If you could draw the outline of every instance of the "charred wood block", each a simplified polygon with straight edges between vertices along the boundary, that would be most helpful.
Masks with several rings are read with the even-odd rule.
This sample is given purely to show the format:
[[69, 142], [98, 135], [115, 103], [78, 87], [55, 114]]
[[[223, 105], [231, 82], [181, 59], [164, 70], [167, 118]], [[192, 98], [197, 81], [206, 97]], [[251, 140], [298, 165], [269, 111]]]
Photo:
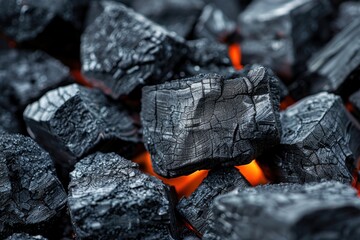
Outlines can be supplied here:
[[134, 143], [140, 142], [140, 137], [138, 133], [138, 126], [135, 125], [133, 120], [128, 114], [125, 108], [118, 103], [112, 101], [105, 96], [100, 90], [91, 89], [75, 84], [58, 88], [47, 93], [38, 101], [28, 106], [24, 112], [24, 118], [28, 128], [29, 134], [33, 137], [59, 161], [65, 166], [74, 164], [76, 160], [85, 156], [95, 149], [100, 148], [102, 143], [108, 143], [113, 140], [115, 143], [105, 147], [115, 147], [109, 150], [117, 150], [126, 149]]
[[42, 52], [38, 51], [34, 52], [14, 50], [5, 50], [0, 52], [0, 88], [2, 91], [0, 98], [0, 105], [13, 112], [22, 112], [27, 105], [41, 97], [47, 91], [69, 82], [69, 69], [57, 60]]
[[268, 240], [274, 240], [285, 239], [289, 240], [308, 239], [332, 239], [336, 240], [349, 239], [356, 239], [360, 237], [360, 231], [358, 225], [360, 222], [360, 201], [355, 190], [349, 186], [336, 182], [315, 183], [302, 185], [294, 184], [265, 185], [247, 189], [239, 189], [227, 194], [221, 196], [215, 199], [213, 207], [213, 217], [211, 228], [203, 239], [210, 240], [234, 240], [238, 239], [251, 240], [257, 239]]
[[299, 0], [295, 1], [281, 0], [276, 1], [268, 0], [254, 0], [239, 16], [239, 25], [241, 32], [242, 39], [241, 44], [244, 63], [259, 63], [271, 67], [274, 71], [282, 76], [289, 78], [301, 70], [304, 61], [309, 58], [317, 46], [319, 41], [318, 36], [321, 31], [330, 30], [329, 24], [323, 22], [333, 11], [331, 2], [327, 0], [311, 1], [313, 0]]
[[305, 98], [281, 113], [280, 117], [282, 128], [282, 133], [281, 144], [273, 150], [272, 154], [268, 154], [258, 159], [261, 165], [265, 166], [271, 170], [271, 174], [275, 181], [296, 183], [317, 182], [324, 180], [334, 180], [349, 184], [352, 180], [352, 168], [360, 154], [360, 131], [350, 118], [339, 97], [332, 94], [325, 93], [321, 93], [316, 95]]
[[337, 35], [321, 50], [310, 59], [307, 64], [307, 72], [304, 77], [293, 84], [292, 88], [292, 94], [296, 99], [308, 95], [317, 93], [324, 91], [336, 93], [346, 97], [360, 87], [358, 79], [360, 76], [360, 19], [357, 20], [353, 22], [346, 28]]
[[173, 69], [185, 54], [187, 50], [184, 40], [173, 33], [166, 30], [121, 4], [113, 2], [103, 2], [104, 7], [102, 13], [87, 28], [82, 38], [82, 43], [81, 47], [82, 53], [82, 69], [84, 73], [94, 85], [102, 89], [105, 93], [110, 94], [113, 98], [117, 98], [122, 95], [130, 93], [135, 88], [143, 84], [148, 84], [152, 82], [159, 82], [167, 80]]
[[1, 136], [0, 141], [0, 237], [5, 236], [9, 233], [11, 233], [32, 227], [37, 230], [39, 225], [47, 223], [64, 207], [66, 200], [66, 194], [60, 182], [56, 176], [52, 161], [48, 154], [44, 151], [30, 138], [19, 135], [14, 135], [6, 134]]
[[8, 240], [47, 240], [47, 239], [39, 235], [36, 236], [32, 236], [28, 234], [24, 233], [16, 233], [14, 234], [9, 237], [5, 239]]
[[69, 186], [69, 194], [68, 203], [72, 220], [77, 236], [81, 239], [173, 239], [170, 236], [174, 222], [174, 213], [171, 207], [170, 187], [165, 185], [159, 180], [143, 173], [138, 169], [138, 165], [113, 153], [106, 154], [100, 153], [96, 153], [83, 159], [75, 165], [75, 169], [71, 174], [71, 182]]
[[347, 1], [340, 4], [338, 15], [334, 22], [332, 23], [334, 32], [339, 32], [345, 28], [349, 25], [354, 21], [357, 21], [360, 17], [360, 2], [356, 1]]
[[210, 171], [208, 175], [201, 184], [190, 197], [186, 198], [182, 198], [177, 206], [177, 210], [194, 229], [202, 235], [208, 227], [207, 222], [211, 217], [212, 213], [210, 210], [214, 199], [218, 196], [229, 192], [233, 190], [238, 187], [243, 188], [250, 187], [250, 185], [247, 181], [237, 169], [233, 168], [222, 168]]
[[234, 166], [248, 163], [265, 150], [279, 143], [280, 139], [279, 106], [278, 81], [276, 77], [269, 74], [266, 68], [257, 66], [246, 72], [246, 77], [228, 79], [216, 74], [199, 75], [191, 78], [177, 80], [153, 86], [143, 87], [141, 119], [143, 126], [144, 142], [151, 154], [152, 162], [155, 172], [164, 177], [172, 177], [189, 174], [199, 169], [209, 169], [221, 166]]

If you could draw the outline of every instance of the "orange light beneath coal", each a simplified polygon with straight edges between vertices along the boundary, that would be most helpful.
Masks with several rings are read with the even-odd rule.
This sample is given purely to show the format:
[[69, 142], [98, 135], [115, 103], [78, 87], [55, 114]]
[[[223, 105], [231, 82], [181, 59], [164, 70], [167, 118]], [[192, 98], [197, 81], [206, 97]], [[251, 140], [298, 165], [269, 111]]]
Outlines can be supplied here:
[[253, 160], [252, 162], [246, 165], [238, 166], [235, 167], [240, 170], [240, 171], [243, 175], [249, 182], [252, 186], [260, 185], [261, 184], [265, 184], [269, 182], [266, 178], [263, 172], [257, 163], [256, 160]]
[[242, 58], [241, 48], [239, 44], [234, 44], [236, 43], [232, 44], [228, 47], [228, 54], [231, 60], [233, 65], [236, 70], [240, 70], [243, 69], [243, 65], [241, 64]]

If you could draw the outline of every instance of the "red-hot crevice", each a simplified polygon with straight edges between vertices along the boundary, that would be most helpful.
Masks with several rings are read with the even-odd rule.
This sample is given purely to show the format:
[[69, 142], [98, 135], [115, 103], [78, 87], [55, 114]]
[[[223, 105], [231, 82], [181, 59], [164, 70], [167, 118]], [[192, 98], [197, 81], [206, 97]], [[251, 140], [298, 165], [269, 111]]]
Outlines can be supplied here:
[[241, 48], [239, 44], [234, 43], [230, 45], [229, 44], [228, 50], [228, 54], [232, 62], [233, 67], [237, 70], [239, 70], [243, 69], [242, 60], [242, 55]]

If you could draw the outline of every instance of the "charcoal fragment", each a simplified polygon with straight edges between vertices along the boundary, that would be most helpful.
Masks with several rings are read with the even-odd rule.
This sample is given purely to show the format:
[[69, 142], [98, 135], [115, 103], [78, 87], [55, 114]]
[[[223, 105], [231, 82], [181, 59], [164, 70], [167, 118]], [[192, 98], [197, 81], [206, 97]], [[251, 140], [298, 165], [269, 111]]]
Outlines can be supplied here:
[[176, 80], [153, 86], [147, 86], [143, 88], [141, 117], [145, 144], [151, 155], [152, 162], [155, 172], [164, 177], [172, 177], [189, 174], [197, 170], [214, 168], [220, 166], [231, 166], [249, 163], [266, 149], [278, 144], [280, 140], [279, 109], [278, 81], [276, 77], [268, 73], [266, 68], [257, 66], [244, 73], [248, 76], [232, 79], [228, 79], [216, 74], [199, 75], [191, 78]]
[[121, 4], [113, 2], [103, 2], [103, 11], [87, 28], [82, 38], [81, 52], [82, 64], [82, 71], [92, 83], [114, 98], [118, 98], [122, 95], [129, 93], [140, 85], [166, 81], [171, 75], [172, 70], [186, 53], [187, 49], [184, 39], [166, 30]]
[[171, 209], [170, 187], [165, 185], [159, 180], [143, 173], [138, 169], [138, 165], [113, 153], [104, 154], [102, 153], [96, 153], [83, 159], [75, 165], [75, 169], [71, 174], [71, 182], [69, 186], [69, 194], [68, 203], [72, 220], [77, 236], [82, 239], [173, 239], [170, 235], [171, 230], [174, 225], [174, 215], [172, 207]]
[[39, 235], [36, 236], [32, 236], [28, 234], [24, 233], [16, 233], [14, 234], [9, 237], [5, 239], [8, 240], [47, 240], [47, 239]]
[[229, 192], [233, 190], [238, 187], [243, 188], [250, 187], [250, 185], [247, 181], [237, 169], [233, 168], [222, 168], [210, 171], [208, 175], [201, 184], [190, 197], [186, 198], [182, 198], [177, 206], [178, 211], [195, 230], [201, 234], [203, 234], [208, 227], [207, 222], [211, 217], [212, 213], [210, 210], [214, 199], [218, 196]]
[[101, 150], [102, 144], [106, 151], [124, 150], [125, 152], [135, 143], [140, 142], [140, 137], [137, 126], [124, 107], [118, 103], [110, 100], [99, 90], [86, 88], [77, 84], [73, 84], [68, 86], [59, 88], [48, 92], [38, 101], [28, 106], [24, 112], [24, 119], [28, 128], [29, 134], [37, 140], [44, 148], [48, 150], [61, 165], [67, 166], [71, 166], [79, 159], [85, 156], [96, 149]]
[[306, 184], [305, 185], [293, 184], [263, 185], [254, 188], [242, 189], [237, 189], [230, 193], [220, 196], [215, 199], [213, 207], [213, 216], [211, 228], [205, 235], [203, 239], [210, 240], [220, 239], [231, 240], [243, 239], [246, 240], [277, 240], [281, 239], [294, 240], [307, 239], [311, 240], [326, 239], [340, 240], [347, 239], [356, 239], [360, 237], [360, 231], [358, 227], [360, 220], [360, 201], [355, 190], [349, 186], [336, 182], [330, 181], [330, 182]]
[[301, 183], [312, 182], [319, 182], [323, 180], [334, 180], [345, 183], [349, 183], [353, 180], [352, 173], [356, 160], [360, 155], [360, 147], [359, 143], [360, 135], [360, 131], [350, 118], [339, 97], [328, 93], [319, 93], [319, 94], [305, 98], [290, 107], [280, 115], [282, 130], [281, 144], [272, 151], [272, 154], [268, 154], [258, 159], [260, 164], [271, 170], [271, 174], [274, 181], [281, 182]]
[[15, 231], [28, 230], [37, 230], [41, 229], [42, 224], [46, 224], [54, 218], [60, 209], [64, 207], [66, 200], [66, 194], [60, 182], [56, 176], [52, 161], [48, 154], [41, 149], [32, 139], [21, 135], [14, 135], [6, 134], [1, 136], [0, 141], [0, 232], [0, 236], [5, 236]]

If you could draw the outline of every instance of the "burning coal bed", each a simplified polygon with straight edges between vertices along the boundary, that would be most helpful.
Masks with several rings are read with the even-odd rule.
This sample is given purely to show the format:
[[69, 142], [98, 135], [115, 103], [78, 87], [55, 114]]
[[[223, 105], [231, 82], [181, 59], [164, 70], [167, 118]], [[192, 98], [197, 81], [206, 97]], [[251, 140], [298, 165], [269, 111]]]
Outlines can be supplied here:
[[71, 1], [0, 0], [0, 239], [14, 240], [49, 239], [107, 239], [266, 240], [335, 240], [360, 239], [359, 159], [360, 151], [360, 4], [356, 1], [316, 0], [165, 0]]

